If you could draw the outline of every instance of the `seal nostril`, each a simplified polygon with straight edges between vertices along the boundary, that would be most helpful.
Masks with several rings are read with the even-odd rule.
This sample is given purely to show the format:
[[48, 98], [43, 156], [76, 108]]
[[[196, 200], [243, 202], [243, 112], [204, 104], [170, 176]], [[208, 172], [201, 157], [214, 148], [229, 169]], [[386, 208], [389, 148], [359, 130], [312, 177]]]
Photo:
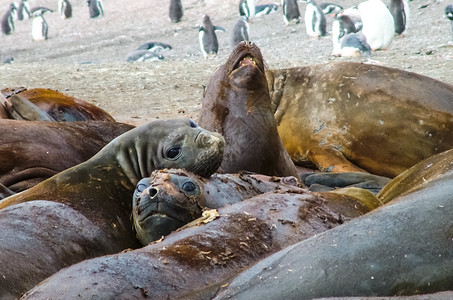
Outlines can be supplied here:
[[155, 197], [157, 195], [158, 191], [156, 188], [152, 188], [148, 190], [150, 191], [148, 192], [151, 199]]

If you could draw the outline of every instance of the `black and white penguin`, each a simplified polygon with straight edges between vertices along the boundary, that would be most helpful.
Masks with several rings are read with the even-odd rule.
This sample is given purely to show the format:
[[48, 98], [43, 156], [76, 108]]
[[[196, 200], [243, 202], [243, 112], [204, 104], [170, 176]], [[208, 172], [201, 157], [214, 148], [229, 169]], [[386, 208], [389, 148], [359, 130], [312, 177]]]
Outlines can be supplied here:
[[258, 17], [270, 14], [272, 12], [276, 12], [278, 9], [278, 5], [276, 4], [264, 4], [262, 5], [256, 5], [255, 8], [255, 17]]
[[156, 52], [149, 50], [143, 49], [139, 49], [141, 50], [136, 50], [132, 52], [127, 56], [126, 60], [127, 62], [131, 62], [138, 61], [136, 62], [151, 61], [159, 61], [164, 59], [164, 56]]
[[282, 9], [283, 13], [283, 17], [285, 25], [289, 25], [289, 23], [293, 23], [298, 24], [300, 15], [299, 9], [298, 5], [297, 0], [281, 0]]
[[48, 38], [48, 25], [43, 15], [47, 12], [51, 12], [54, 11], [45, 7], [35, 7], [31, 9], [32, 17], [33, 17], [32, 28], [32, 36], [34, 41], [40, 41], [47, 40]]
[[348, 16], [353, 22], [356, 29], [356, 31], [358, 31], [362, 30], [363, 26], [360, 11], [359, 11], [357, 6], [352, 6], [354, 7], [350, 7], [337, 14], [337, 17], [341, 15]]
[[25, 20], [30, 18], [31, 17], [30, 6], [28, 2], [28, 0], [21, 0], [19, 4], [17, 13], [18, 19], [19, 20]]
[[307, 5], [306, 7], [304, 21], [305, 21], [306, 29], [307, 34], [312, 37], [318, 37], [325, 36], [327, 32], [326, 29], [326, 19], [324, 14], [321, 8], [317, 4], [315, 0], [307, 0]]
[[361, 32], [351, 33], [344, 36], [341, 40], [341, 57], [355, 57], [364, 56], [368, 57], [371, 56], [371, 48], [367, 41], [365, 36]]
[[241, 16], [245, 16], [249, 22], [251, 20], [255, 17], [255, 0], [240, 0], [239, 5], [239, 15]]
[[174, 23], [176, 23], [180, 22], [183, 16], [184, 10], [183, 12], [183, 7], [181, 1], [182, 0], [170, 0], [169, 12], [169, 16], [170, 20]]
[[201, 24], [199, 28], [199, 39], [200, 49], [205, 59], [209, 57], [216, 57], [218, 50], [218, 41], [216, 31], [221, 31], [225, 32], [225, 28], [218, 26], [214, 26], [209, 16], [207, 15], [203, 15]]
[[69, 0], [59, 0], [58, 3], [58, 11], [60, 15], [63, 19], [67, 19], [72, 17], [72, 6]]
[[168, 44], [163, 43], [159, 42], [152, 41], [148, 42], [147, 42], [139, 46], [136, 50], [149, 50], [155, 52], [159, 52], [162, 50], [171, 50], [172, 48], [172, 46]]
[[332, 3], [328, 2], [322, 2], [318, 4], [319, 6], [322, 10], [325, 15], [329, 15], [333, 17], [334, 17], [340, 12], [343, 10], [343, 7], [337, 4]]
[[15, 4], [14, 3], [10, 3], [10, 5], [8, 9], [3, 16], [1, 22], [1, 26], [2, 32], [4, 35], [8, 35], [12, 33], [15, 29], [14, 22], [14, 18], [17, 9]]
[[3, 60], [3, 64], [10, 64], [14, 63], [14, 57], [12, 56], [10, 56], [8, 57]]
[[104, 14], [102, 2], [101, 0], [87, 0], [86, 2], [89, 8], [89, 12], [90, 18], [95, 18], [104, 16]]
[[350, 16], [346, 15], [339, 14], [334, 20], [332, 24], [332, 36], [333, 48], [332, 55], [339, 56], [341, 53], [341, 41], [343, 37], [351, 33], [354, 33], [359, 31], [355, 26], [354, 22]]
[[234, 26], [232, 32], [232, 36], [231, 43], [232, 47], [236, 46], [239, 42], [244, 41], [249, 41], [249, 27], [246, 16], [241, 16], [237, 21]]
[[453, 34], [453, 4], [450, 4], [445, 7], [445, 14], [447, 18], [451, 21], [452, 31]]
[[390, 11], [393, 17], [394, 21], [395, 29], [395, 33], [399, 35], [402, 35], [407, 31], [409, 23], [409, 9], [408, 2], [405, 0], [390, 0]]
[[385, 49], [389, 47], [395, 35], [395, 27], [393, 18], [387, 6], [380, 0], [368, 0], [359, 4], [358, 7], [363, 25], [362, 32], [365, 35], [366, 39], [372, 50]]

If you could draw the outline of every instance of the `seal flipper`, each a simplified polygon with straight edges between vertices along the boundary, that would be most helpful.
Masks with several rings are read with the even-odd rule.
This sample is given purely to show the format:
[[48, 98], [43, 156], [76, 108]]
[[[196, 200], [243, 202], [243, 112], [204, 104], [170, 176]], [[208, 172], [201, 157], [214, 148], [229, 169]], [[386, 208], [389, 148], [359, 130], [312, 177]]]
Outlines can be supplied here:
[[338, 150], [332, 148], [326, 147], [322, 147], [318, 146], [310, 149], [307, 155], [308, 159], [316, 165], [321, 171], [328, 172], [360, 172], [369, 173], [364, 170], [356, 166], [352, 163]]
[[32, 121], [56, 121], [49, 114], [30, 101], [26, 98], [22, 96], [15, 94], [10, 99], [11, 103], [6, 105], [8, 112], [13, 119], [25, 120]]

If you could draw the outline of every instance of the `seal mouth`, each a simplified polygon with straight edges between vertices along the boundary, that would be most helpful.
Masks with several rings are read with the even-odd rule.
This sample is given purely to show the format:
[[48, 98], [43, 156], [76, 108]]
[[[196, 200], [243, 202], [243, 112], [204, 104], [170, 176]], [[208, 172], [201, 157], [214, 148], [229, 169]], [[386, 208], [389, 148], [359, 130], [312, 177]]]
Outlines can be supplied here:
[[238, 45], [233, 52], [229, 60], [236, 56], [237, 58], [233, 60], [231, 72], [233, 72], [244, 67], [257, 67], [264, 74], [264, 65], [261, 53], [259, 49], [254, 43], [243, 42], [238, 44]]

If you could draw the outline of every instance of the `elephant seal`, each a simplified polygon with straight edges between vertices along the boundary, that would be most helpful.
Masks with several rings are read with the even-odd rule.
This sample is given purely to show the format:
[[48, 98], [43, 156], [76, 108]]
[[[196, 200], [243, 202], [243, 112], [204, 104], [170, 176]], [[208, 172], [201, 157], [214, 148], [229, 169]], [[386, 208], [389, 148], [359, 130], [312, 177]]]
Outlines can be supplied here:
[[203, 211], [207, 209], [215, 209], [241, 201], [266, 192], [277, 191], [281, 192], [296, 189], [300, 182], [296, 177], [272, 177], [249, 173], [227, 174], [214, 174], [207, 179], [184, 170], [174, 169], [153, 171], [150, 178], [145, 178], [139, 181], [134, 192], [132, 207], [132, 212], [134, 227], [137, 233], [137, 238], [145, 245], [162, 237], [202, 216]]
[[368, 64], [348, 62], [334, 63], [287, 69], [271, 70], [266, 73], [279, 134], [289, 154], [296, 164], [312, 162], [322, 171], [342, 172], [347, 171], [356, 172], [365, 170], [371, 173], [392, 178], [424, 159], [433, 155], [453, 148], [453, 140], [451, 134], [453, 127], [453, 86], [418, 74], [387, 67]]
[[[433, 293], [453, 289], [453, 247], [451, 247], [453, 235], [453, 175], [451, 168], [443, 174], [439, 173], [426, 182], [419, 181], [418, 187], [403, 193], [385, 205], [361, 217], [301, 242], [295, 244], [261, 261], [235, 278], [215, 299], [273, 299], [277, 298], [292, 299], [310, 299], [322, 297], [369, 296], [394, 296]], [[413, 171], [422, 169], [427, 165], [421, 161]], [[439, 169], [444, 169], [444, 161], [439, 159]]]
[[[0, 252], [2, 279], [0, 283], [0, 294], [10, 292], [13, 285], [16, 297], [55, 272], [55, 266], [65, 267], [72, 263], [96, 256], [118, 252], [127, 248], [134, 248], [140, 246], [132, 229], [131, 214], [131, 199], [136, 183], [143, 177], [149, 176], [153, 170], [164, 168], [183, 168], [203, 176], [209, 176], [217, 169], [221, 162], [224, 140], [220, 135], [205, 130], [189, 119], [175, 119], [163, 121], [155, 121], [133, 129], [114, 139], [89, 160], [59, 173], [29, 189], [0, 201], [0, 212], [3, 218], [12, 223], [19, 217], [9, 212], [20, 204], [25, 208], [20, 211], [27, 213], [36, 202], [31, 200], [45, 200], [58, 204], [63, 204], [77, 212], [80, 217], [86, 220], [83, 230], [88, 233], [82, 236], [76, 233], [83, 229], [62, 224], [66, 230], [74, 233], [56, 233], [46, 231], [49, 220], [37, 212], [28, 223], [19, 226], [2, 227], [2, 233], [12, 238], [2, 240]], [[53, 219], [60, 223], [66, 223], [59, 214], [53, 214]], [[44, 253], [51, 247], [52, 255], [34, 255], [38, 252]], [[64, 243], [60, 244], [61, 234], [64, 234]]]
[[345, 201], [342, 206], [347, 213], [340, 213], [331, 206], [341, 206], [339, 202], [335, 203], [320, 196], [301, 189], [301, 192], [291, 193], [270, 192], [218, 209], [219, 216], [210, 222], [192, 226], [171, 234], [161, 241], [132, 251], [90, 259], [61, 270], [35, 287], [24, 295], [23, 299], [45, 299], [56, 295], [63, 299], [90, 299], [99, 295], [107, 299], [127, 298], [132, 299], [210, 299], [224, 283], [237, 273], [276, 251], [301, 240], [320, 233], [342, 223], [348, 219], [362, 214], [353, 202]]
[[56, 122], [7, 120], [1, 119], [0, 124], [2, 130], [0, 134], [0, 183], [15, 192], [23, 191], [52, 176], [66, 169], [88, 160], [112, 140], [135, 127], [131, 125], [114, 122], [87, 121], [81, 122]]
[[248, 42], [241, 42], [234, 49], [224, 65], [219, 68], [210, 79], [199, 116], [199, 124], [206, 129], [220, 133], [225, 139], [226, 143], [224, 157], [220, 171], [227, 173], [234, 173], [243, 170], [273, 176], [298, 176], [295, 167], [283, 145], [279, 137], [275, 120], [273, 115], [265, 73], [263, 58], [260, 50], [255, 44]]

